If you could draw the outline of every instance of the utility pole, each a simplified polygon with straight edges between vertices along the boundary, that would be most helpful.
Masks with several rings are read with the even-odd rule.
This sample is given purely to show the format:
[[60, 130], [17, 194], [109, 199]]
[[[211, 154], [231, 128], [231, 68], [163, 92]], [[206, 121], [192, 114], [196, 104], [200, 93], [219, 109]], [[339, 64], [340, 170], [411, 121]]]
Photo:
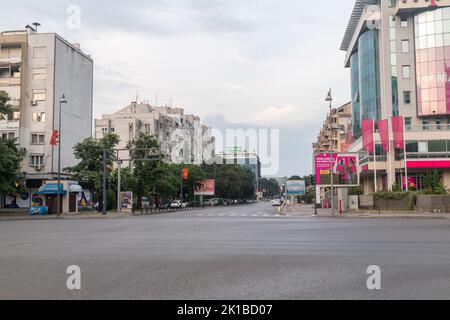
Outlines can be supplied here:
[[118, 174], [117, 191], [117, 213], [120, 213], [121, 211], [121, 197], [120, 199], [121, 193], [121, 169], [122, 161], [118, 161]]
[[107, 204], [106, 193], [107, 181], [106, 177], [107, 173], [107, 163], [106, 158], [107, 152], [105, 148], [103, 151], [103, 199], [102, 214], [105, 215], [107, 214], [106, 206]]
[[330, 151], [330, 166], [331, 186], [331, 201], [332, 215], [334, 216], [335, 212], [334, 205], [334, 180], [333, 173], [334, 161], [333, 156], [334, 158], [333, 149], [333, 133], [332, 112], [332, 100], [333, 102], [331, 91], [332, 93], [331, 87], [325, 100], [330, 103], [329, 104], [329, 108], [330, 112], [329, 114], [330, 120], [329, 118], [330, 126], [330, 132], [331, 130], [330, 137], [330, 147], [329, 145]]
[[62, 104], [68, 103], [67, 102], [67, 101], [64, 94], [63, 94], [60, 99], [59, 104], [59, 120], [58, 141], [59, 139], [58, 148], [58, 170], [57, 197], [57, 217], [59, 218], [61, 214], [61, 161], [61, 133], [62, 111]]

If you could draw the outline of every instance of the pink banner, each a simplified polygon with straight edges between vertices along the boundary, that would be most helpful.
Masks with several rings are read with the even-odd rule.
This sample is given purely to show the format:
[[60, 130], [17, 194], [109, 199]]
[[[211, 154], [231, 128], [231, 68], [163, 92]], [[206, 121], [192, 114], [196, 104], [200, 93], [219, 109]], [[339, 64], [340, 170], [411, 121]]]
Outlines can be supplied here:
[[384, 151], [389, 152], [390, 150], [390, 144], [389, 127], [389, 123], [387, 119], [385, 120], [379, 120], [378, 123], [378, 128], [380, 136], [381, 141]]
[[394, 148], [396, 149], [403, 150], [404, 148], [404, 120], [402, 116], [398, 116], [400, 117], [393, 117], [392, 120], [393, 139], [394, 143]]
[[364, 119], [366, 120], [362, 120], [362, 131], [363, 137], [362, 135], [363, 145], [363, 150], [373, 153], [374, 151], [374, 139], [373, 135], [374, 125], [374, 121], [371, 119]]

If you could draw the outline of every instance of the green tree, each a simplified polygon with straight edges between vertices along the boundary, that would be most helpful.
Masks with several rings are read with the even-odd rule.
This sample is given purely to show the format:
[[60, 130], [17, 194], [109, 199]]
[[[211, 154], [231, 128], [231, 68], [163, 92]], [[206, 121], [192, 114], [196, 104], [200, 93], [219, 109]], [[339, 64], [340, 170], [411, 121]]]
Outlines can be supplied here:
[[280, 191], [280, 187], [278, 181], [274, 179], [261, 178], [260, 182], [260, 186], [263, 191], [263, 195], [265, 198], [270, 197], [268, 198], [273, 198], [279, 195]]
[[113, 150], [120, 141], [118, 136], [112, 133], [105, 135], [101, 140], [95, 140], [92, 138], [88, 138], [74, 146], [74, 156], [79, 162], [76, 166], [63, 169], [72, 175], [74, 179], [84, 183], [89, 189], [93, 191], [94, 201], [99, 201], [101, 198], [101, 192], [103, 185], [103, 150], [106, 150], [106, 161], [108, 169], [107, 178], [109, 180], [109, 174], [112, 170], [114, 154]]
[[23, 159], [23, 155], [17, 146], [14, 140], [10, 140], [4, 139], [0, 137], [0, 194], [6, 195], [9, 194], [15, 194], [17, 190], [15, 183], [18, 181], [21, 167], [20, 164]]
[[[127, 147], [130, 151], [131, 158], [135, 160], [130, 163], [134, 169], [134, 175], [137, 180], [136, 184], [137, 209], [142, 209], [142, 198], [146, 189], [148, 190], [152, 185], [153, 174], [153, 170], [161, 163], [161, 159], [153, 158], [152, 151], [159, 151], [159, 145], [155, 137], [151, 135], [143, 133], [140, 133], [137, 137], [128, 143]], [[148, 159], [147, 161], [143, 161], [143, 159]]]
[[[8, 103], [8, 102], [10, 99], [8, 94], [4, 91], [0, 91], [0, 115], [8, 115], [9, 117], [12, 111], [11, 107]], [[1, 120], [1, 116], [0, 117]]]
[[422, 181], [422, 184], [423, 192], [426, 193], [434, 195], [442, 195], [447, 194], [447, 191], [444, 184], [443, 183], [440, 178], [438, 171], [434, 170], [434, 171], [425, 175]]

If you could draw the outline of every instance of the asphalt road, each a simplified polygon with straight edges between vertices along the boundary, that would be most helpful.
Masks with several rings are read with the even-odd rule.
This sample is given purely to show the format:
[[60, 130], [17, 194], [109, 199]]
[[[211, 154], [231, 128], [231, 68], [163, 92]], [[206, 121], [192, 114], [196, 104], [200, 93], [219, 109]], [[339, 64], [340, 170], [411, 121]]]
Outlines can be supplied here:
[[[18, 221], [0, 221], [0, 299], [446, 299], [450, 298], [450, 222], [445, 220], [367, 220], [314, 218], [308, 210], [303, 216], [289, 217], [278, 217], [275, 210], [266, 203], [228, 208], [215, 208], [176, 214], [109, 219]], [[81, 269], [81, 290], [69, 291], [66, 286], [68, 265], [78, 265]], [[368, 291], [366, 268], [371, 265], [378, 265], [381, 269], [381, 290]]]

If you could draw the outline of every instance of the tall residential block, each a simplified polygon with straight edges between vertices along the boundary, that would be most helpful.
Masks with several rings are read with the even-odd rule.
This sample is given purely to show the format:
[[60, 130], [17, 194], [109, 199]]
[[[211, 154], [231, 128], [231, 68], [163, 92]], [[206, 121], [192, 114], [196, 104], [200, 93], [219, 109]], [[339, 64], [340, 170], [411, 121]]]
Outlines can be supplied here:
[[[73, 154], [73, 145], [92, 135], [93, 107], [93, 61], [91, 57], [81, 51], [79, 45], [70, 43], [55, 33], [38, 33], [30, 28], [26, 30], [0, 32], [0, 90], [8, 93], [13, 111], [12, 115], [0, 115], [0, 136], [10, 139], [16, 139], [25, 156], [21, 169], [26, 178], [26, 184], [30, 195], [47, 180], [55, 179], [58, 168], [58, 155], [57, 148], [50, 145], [51, 134], [59, 128], [59, 105], [60, 97], [64, 94], [69, 103], [62, 105], [61, 122], [62, 129], [61, 158], [61, 169], [77, 164]], [[31, 196], [27, 197], [23, 196], [23, 199], [16, 199], [18, 206], [25, 207], [31, 204]]]

